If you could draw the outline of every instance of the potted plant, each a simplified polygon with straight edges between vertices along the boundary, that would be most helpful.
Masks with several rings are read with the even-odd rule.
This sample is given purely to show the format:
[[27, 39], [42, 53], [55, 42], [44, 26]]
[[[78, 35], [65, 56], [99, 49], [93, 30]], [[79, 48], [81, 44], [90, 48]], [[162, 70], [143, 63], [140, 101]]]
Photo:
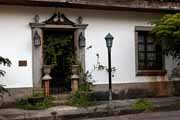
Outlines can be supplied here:
[[44, 94], [42, 93], [35, 93], [30, 97], [28, 98], [28, 102], [33, 105], [36, 105], [34, 104], [38, 103], [42, 102], [45, 98]]

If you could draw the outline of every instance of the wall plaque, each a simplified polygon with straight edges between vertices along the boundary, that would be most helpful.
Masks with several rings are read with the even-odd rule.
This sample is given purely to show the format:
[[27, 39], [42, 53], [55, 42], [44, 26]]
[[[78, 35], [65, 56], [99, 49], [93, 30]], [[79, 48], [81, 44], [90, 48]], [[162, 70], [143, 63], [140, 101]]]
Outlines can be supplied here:
[[26, 67], [27, 65], [27, 60], [19, 60], [18, 64], [20, 68], [21, 67]]

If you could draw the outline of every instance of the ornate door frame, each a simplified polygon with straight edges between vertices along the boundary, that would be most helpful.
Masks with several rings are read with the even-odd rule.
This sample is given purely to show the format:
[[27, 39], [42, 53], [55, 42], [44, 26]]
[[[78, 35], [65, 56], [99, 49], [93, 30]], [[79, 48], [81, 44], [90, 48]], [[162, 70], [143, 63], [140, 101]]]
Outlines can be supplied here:
[[[88, 25], [89, 24], [77, 24], [68, 19], [64, 14], [60, 14], [59, 12], [54, 14], [49, 19], [43, 22], [39, 22], [38, 20], [35, 22], [30, 24], [32, 31], [32, 55], [33, 53], [32, 60], [33, 84], [33, 88], [41, 88], [42, 86], [42, 76], [43, 58], [43, 29], [72, 29], [75, 31], [74, 34], [74, 43], [75, 53], [79, 62], [80, 62], [83, 69], [84, 71], [85, 69], [85, 47], [80, 47], [79, 40], [80, 35], [86, 36], [85, 35], [85, 30]], [[40, 40], [41, 43], [40, 46], [35, 46], [34, 38], [36, 33], [38, 33]]]

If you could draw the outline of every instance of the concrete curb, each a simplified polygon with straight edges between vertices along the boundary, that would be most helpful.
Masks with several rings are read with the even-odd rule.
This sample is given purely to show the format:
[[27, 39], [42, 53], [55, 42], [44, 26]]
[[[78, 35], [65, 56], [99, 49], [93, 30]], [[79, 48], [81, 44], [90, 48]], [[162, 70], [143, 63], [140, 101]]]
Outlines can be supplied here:
[[[0, 112], [0, 116], [2, 116], [8, 119], [9, 120], [66, 120], [84, 118], [89, 118], [98, 117], [111, 116], [124, 115], [129, 114], [140, 113], [131, 109], [130, 105], [138, 99], [132, 99], [130, 100], [122, 100], [112, 101], [111, 105], [110, 103], [109, 105], [107, 101], [104, 101], [101, 105], [85, 108], [81, 108], [65, 106], [59, 106], [45, 110], [35, 111], [20, 110], [16, 109], [13, 111], [12, 109], [1, 109]], [[154, 107], [157, 109], [172, 107], [172, 105], [176, 105], [176, 103], [180, 101], [180, 97], [170, 97], [166, 98], [146, 98], [149, 100], [154, 103]], [[1, 111], [4, 110], [3, 112]]]

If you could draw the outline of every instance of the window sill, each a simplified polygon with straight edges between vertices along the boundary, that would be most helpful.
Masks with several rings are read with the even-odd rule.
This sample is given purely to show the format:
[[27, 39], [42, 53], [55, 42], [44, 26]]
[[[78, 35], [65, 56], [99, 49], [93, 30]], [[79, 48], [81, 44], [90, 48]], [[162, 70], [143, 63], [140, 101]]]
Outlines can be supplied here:
[[168, 72], [165, 70], [138, 70], [137, 69], [136, 76], [163, 76]]

